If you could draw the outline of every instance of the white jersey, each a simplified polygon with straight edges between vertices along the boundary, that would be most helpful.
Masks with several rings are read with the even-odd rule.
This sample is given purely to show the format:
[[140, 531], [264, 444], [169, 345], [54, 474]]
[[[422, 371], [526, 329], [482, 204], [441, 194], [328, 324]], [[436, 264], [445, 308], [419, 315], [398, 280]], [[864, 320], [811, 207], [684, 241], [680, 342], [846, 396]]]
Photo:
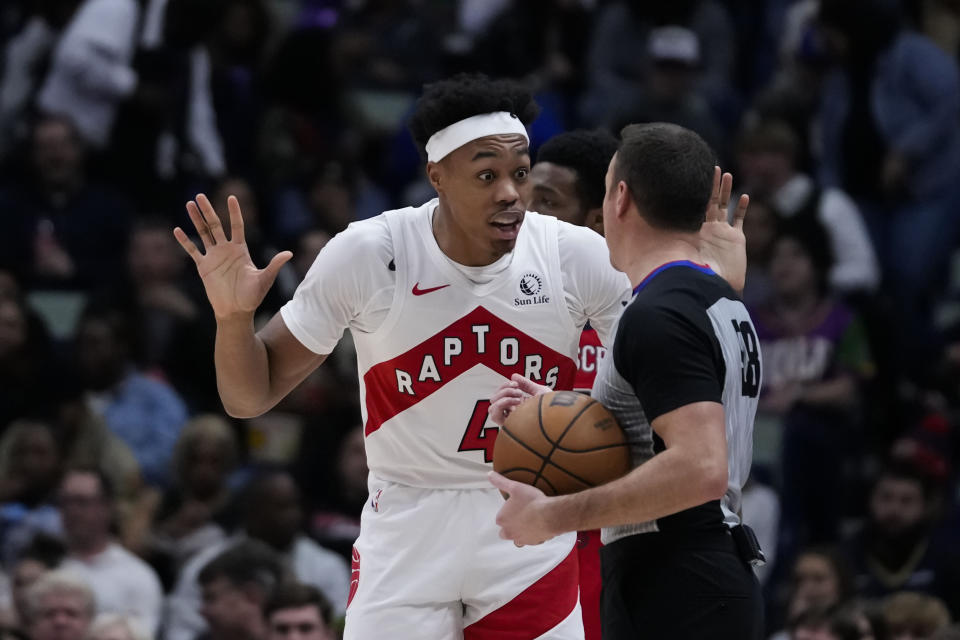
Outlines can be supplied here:
[[514, 372], [557, 389], [572, 389], [581, 330], [588, 319], [606, 341], [629, 294], [629, 280], [610, 266], [604, 240], [594, 232], [527, 211], [514, 251], [487, 267], [465, 267], [450, 260], [437, 245], [431, 225], [436, 199], [422, 206], [387, 212], [370, 220], [354, 223], [325, 247], [291, 301], [282, 310], [283, 319], [294, 336], [316, 353], [329, 353], [347, 326], [351, 328], [356, 346], [368, 464], [374, 475], [389, 481], [426, 488], [486, 488], [497, 427], [488, 421], [489, 397]]

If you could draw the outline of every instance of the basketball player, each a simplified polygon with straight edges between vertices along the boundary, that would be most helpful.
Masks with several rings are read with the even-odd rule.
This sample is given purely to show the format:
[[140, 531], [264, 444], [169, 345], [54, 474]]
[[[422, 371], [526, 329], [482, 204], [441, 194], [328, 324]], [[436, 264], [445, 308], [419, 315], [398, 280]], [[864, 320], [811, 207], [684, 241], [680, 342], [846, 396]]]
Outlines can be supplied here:
[[[749, 640], [762, 637], [762, 607], [759, 586], [749, 565], [763, 559], [756, 543], [739, 518], [741, 490], [750, 470], [753, 426], [760, 383], [760, 352], [750, 317], [734, 290], [707, 265], [700, 240], [704, 208], [711, 196], [712, 150], [698, 135], [679, 126], [660, 124], [627, 127], [607, 173], [603, 217], [611, 263], [630, 278], [634, 296], [620, 319], [610, 354], [602, 363], [592, 395], [614, 412], [629, 437], [636, 469], [621, 479], [574, 494], [547, 498], [536, 488], [490, 473], [494, 486], [511, 495], [496, 518], [504, 537], [522, 545], [539, 544], [562, 532], [603, 527], [602, 571], [603, 577], [602, 615], [604, 639]], [[494, 397], [494, 415], [502, 405], [503, 391]]]
[[[590, 130], [574, 130], [556, 135], [541, 145], [530, 175], [530, 209], [576, 225], [589, 227], [602, 235], [602, 206], [605, 190], [605, 174], [618, 145], [617, 139], [604, 129]], [[601, 547], [599, 530], [577, 532], [580, 602], [584, 624], [585, 640], [601, 640], [600, 612], [601, 579], [599, 551]], [[606, 350], [601, 343], [596, 331], [588, 324], [581, 333], [574, 390], [589, 394], [596, 375], [598, 362], [605, 356]]]
[[[206, 196], [186, 206], [205, 248], [203, 254], [179, 227], [174, 234], [195, 261], [218, 323], [215, 361], [221, 398], [231, 416], [256, 416], [270, 409], [326, 358], [348, 326], [356, 342], [371, 494], [361, 517], [361, 532], [354, 549], [354, 579], [345, 627], [345, 639], [582, 638], [574, 534], [558, 535], [541, 546], [520, 548], [500, 538], [492, 518], [504, 500], [486, 481], [496, 430], [487, 421], [488, 400], [506, 376], [522, 375], [554, 388], [572, 387], [579, 333], [589, 319], [604, 340], [610, 336], [630, 288], [626, 277], [609, 267], [602, 238], [591, 231], [527, 211], [521, 194], [530, 169], [526, 128], [539, 111], [529, 92], [512, 83], [461, 75], [426, 87], [409, 126], [427, 160], [426, 172], [439, 198], [351, 225], [324, 247], [292, 299], [260, 332], [254, 332], [252, 316], [290, 253], [281, 251], [262, 271], [253, 266], [244, 242], [242, 215], [236, 198], [228, 199], [232, 237], [228, 238]], [[734, 280], [742, 277], [743, 246], [725, 230], [717, 230], [718, 260]]]

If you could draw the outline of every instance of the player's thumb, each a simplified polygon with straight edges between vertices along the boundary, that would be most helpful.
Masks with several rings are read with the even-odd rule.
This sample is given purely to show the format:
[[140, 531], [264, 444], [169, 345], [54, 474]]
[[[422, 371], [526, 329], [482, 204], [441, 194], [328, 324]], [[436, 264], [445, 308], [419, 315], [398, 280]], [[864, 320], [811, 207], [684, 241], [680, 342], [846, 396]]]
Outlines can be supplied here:
[[538, 384], [519, 374], [515, 373], [511, 376], [511, 380], [516, 383], [518, 388], [525, 393], [532, 395], [538, 395], [543, 393], [543, 387]]
[[279, 271], [293, 256], [292, 251], [283, 251], [277, 254], [276, 254], [264, 270], [265, 276], [272, 282], [276, 277]]

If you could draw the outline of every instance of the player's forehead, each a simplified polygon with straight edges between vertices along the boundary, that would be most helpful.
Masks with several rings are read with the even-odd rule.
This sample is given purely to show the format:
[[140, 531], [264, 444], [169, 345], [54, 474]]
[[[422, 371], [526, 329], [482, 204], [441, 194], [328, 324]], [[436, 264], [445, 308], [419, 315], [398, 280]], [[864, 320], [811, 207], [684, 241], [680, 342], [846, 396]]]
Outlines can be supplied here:
[[526, 138], [518, 134], [498, 134], [478, 138], [467, 143], [454, 151], [450, 156], [456, 161], [461, 162], [476, 163], [493, 160], [509, 160], [514, 161], [518, 159], [529, 161], [529, 144]]
[[577, 173], [571, 168], [549, 162], [542, 161], [537, 163], [531, 168], [530, 178], [535, 190], [570, 194], [575, 191], [577, 179]]

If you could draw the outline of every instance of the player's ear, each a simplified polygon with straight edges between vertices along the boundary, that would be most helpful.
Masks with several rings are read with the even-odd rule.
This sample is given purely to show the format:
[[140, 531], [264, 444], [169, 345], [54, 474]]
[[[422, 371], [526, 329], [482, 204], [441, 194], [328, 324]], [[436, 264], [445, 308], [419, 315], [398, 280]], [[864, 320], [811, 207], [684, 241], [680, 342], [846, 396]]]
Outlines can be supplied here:
[[440, 164], [435, 162], [428, 162], [426, 166], [426, 174], [431, 185], [437, 192], [438, 194], [442, 193], [443, 183], [443, 170]]

